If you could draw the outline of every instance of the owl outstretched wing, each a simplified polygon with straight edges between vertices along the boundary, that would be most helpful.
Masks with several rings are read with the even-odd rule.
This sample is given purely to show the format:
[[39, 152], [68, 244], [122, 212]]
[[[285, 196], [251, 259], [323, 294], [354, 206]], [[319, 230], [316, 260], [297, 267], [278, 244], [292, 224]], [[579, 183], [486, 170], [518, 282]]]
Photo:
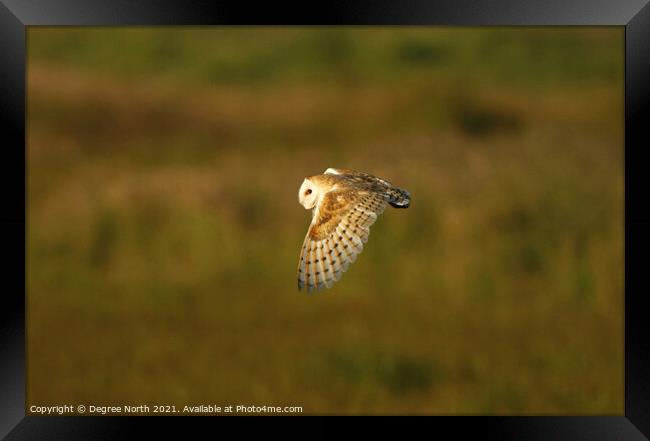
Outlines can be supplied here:
[[330, 288], [334, 282], [339, 280], [342, 274], [363, 250], [363, 244], [367, 242], [370, 228], [384, 210], [388, 202], [387, 195], [367, 190], [333, 190], [326, 193], [314, 211], [314, 215], [303, 244], [298, 267], [298, 289], [306, 287], [308, 292], [325, 287]]
[[389, 187], [393, 186], [389, 182], [385, 180], [361, 171], [346, 169], [329, 168], [325, 170], [324, 174], [339, 175], [345, 176], [349, 179], [361, 184], [379, 184]]

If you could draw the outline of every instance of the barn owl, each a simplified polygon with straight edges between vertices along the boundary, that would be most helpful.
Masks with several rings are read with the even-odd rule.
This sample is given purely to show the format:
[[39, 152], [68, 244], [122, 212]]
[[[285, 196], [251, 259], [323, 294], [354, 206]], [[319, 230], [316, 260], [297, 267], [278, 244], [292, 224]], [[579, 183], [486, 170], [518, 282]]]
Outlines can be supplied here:
[[312, 209], [312, 220], [303, 244], [298, 265], [298, 290], [306, 287], [308, 292], [333, 285], [356, 259], [363, 249], [363, 244], [367, 242], [370, 228], [388, 204], [396, 208], [408, 208], [410, 204], [410, 194], [406, 191], [395, 187], [387, 181], [365, 173], [352, 170], [328, 168], [323, 174], [305, 178], [299, 190], [298, 197], [299, 202], [306, 209]]

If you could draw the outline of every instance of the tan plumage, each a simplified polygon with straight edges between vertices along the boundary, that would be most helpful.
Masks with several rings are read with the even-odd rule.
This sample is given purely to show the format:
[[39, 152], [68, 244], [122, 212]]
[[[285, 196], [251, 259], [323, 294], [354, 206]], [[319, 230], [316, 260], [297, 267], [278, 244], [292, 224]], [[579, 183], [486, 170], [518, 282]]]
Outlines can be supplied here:
[[299, 202], [307, 209], [313, 209], [312, 220], [303, 244], [298, 265], [298, 289], [306, 287], [308, 292], [325, 287], [329, 288], [337, 281], [362, 251], [369, 236], [370, 228], [388, 204], [398, 208], [407, 208], [410, 203], [410, 195], [406, 191], [394, 187], [386, 181], [368, 174], [352, 170], [328, 168], [324, 174], [305, 178], [299, 190]]

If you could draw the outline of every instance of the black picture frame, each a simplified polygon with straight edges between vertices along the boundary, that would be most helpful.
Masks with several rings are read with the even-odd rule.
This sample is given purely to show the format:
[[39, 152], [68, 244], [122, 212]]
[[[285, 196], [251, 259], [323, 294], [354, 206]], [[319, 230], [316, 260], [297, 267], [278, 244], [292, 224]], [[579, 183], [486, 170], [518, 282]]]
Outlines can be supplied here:
[[67, 439], [120, 439], [133, 437], [134, 430], [146, 434], [155, 426], [157, 432], [188, 434], [186, 429], [209, 424], [211, 420], [194, 418], [87, 417], [25, 416], [25, 317], [26, 159], [25, 136], [26, 84], [26, 26], [53, 25], [270, 25], [545, 25], [598, 25], [625, 27], [625, 414], [620, 416], [437, 417], [435, 421], [436, 430], [450, 430], [456, 435], [475, 435], [499, 439], [628, 440], [642, 440], [650, 436], [650, 331], [644, 322], [650, 285], [645, 273], [647, 260], [643, 252], [650, 246], [650, 212], [645, 190], [650, 187], [644, 153], [650, 142], [650, 7], [647, 0], [495, 0], [491, 1], [461, 0], [391, 2], [355, 1], [312, 4], [225, 2], [196, 1], [192, 2], [141, 0], [0, 0], [0, 123], [3, 155], [0, 191], [2, 197], [3, 267], [5, 286], [0, 309], [0, 436], [10, 440]]

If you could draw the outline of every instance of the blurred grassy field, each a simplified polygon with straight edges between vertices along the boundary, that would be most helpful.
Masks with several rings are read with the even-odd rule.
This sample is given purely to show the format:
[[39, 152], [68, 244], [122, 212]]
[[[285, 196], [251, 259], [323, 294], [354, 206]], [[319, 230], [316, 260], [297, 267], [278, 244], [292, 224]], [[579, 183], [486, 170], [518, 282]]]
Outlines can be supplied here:
[[[27, 238], [28, 330], [28, 404], [189, 404], [302, 405], [305, 413], [623, 414], [623, 28], [274, 28], [196, 28], [29, 28], [28, 33], [28, 234]], [[411, 192], [414, 201], [408, 210], [387, 210], [373, 228], [366, 249], [337, 285], [325, 293], [310, 296], [296, 291], [296, 259], [311, 216], [297, 202], [297, 189], [305, 176], [321, 173], [328, 167], [354, 168], [376, 174]]]

